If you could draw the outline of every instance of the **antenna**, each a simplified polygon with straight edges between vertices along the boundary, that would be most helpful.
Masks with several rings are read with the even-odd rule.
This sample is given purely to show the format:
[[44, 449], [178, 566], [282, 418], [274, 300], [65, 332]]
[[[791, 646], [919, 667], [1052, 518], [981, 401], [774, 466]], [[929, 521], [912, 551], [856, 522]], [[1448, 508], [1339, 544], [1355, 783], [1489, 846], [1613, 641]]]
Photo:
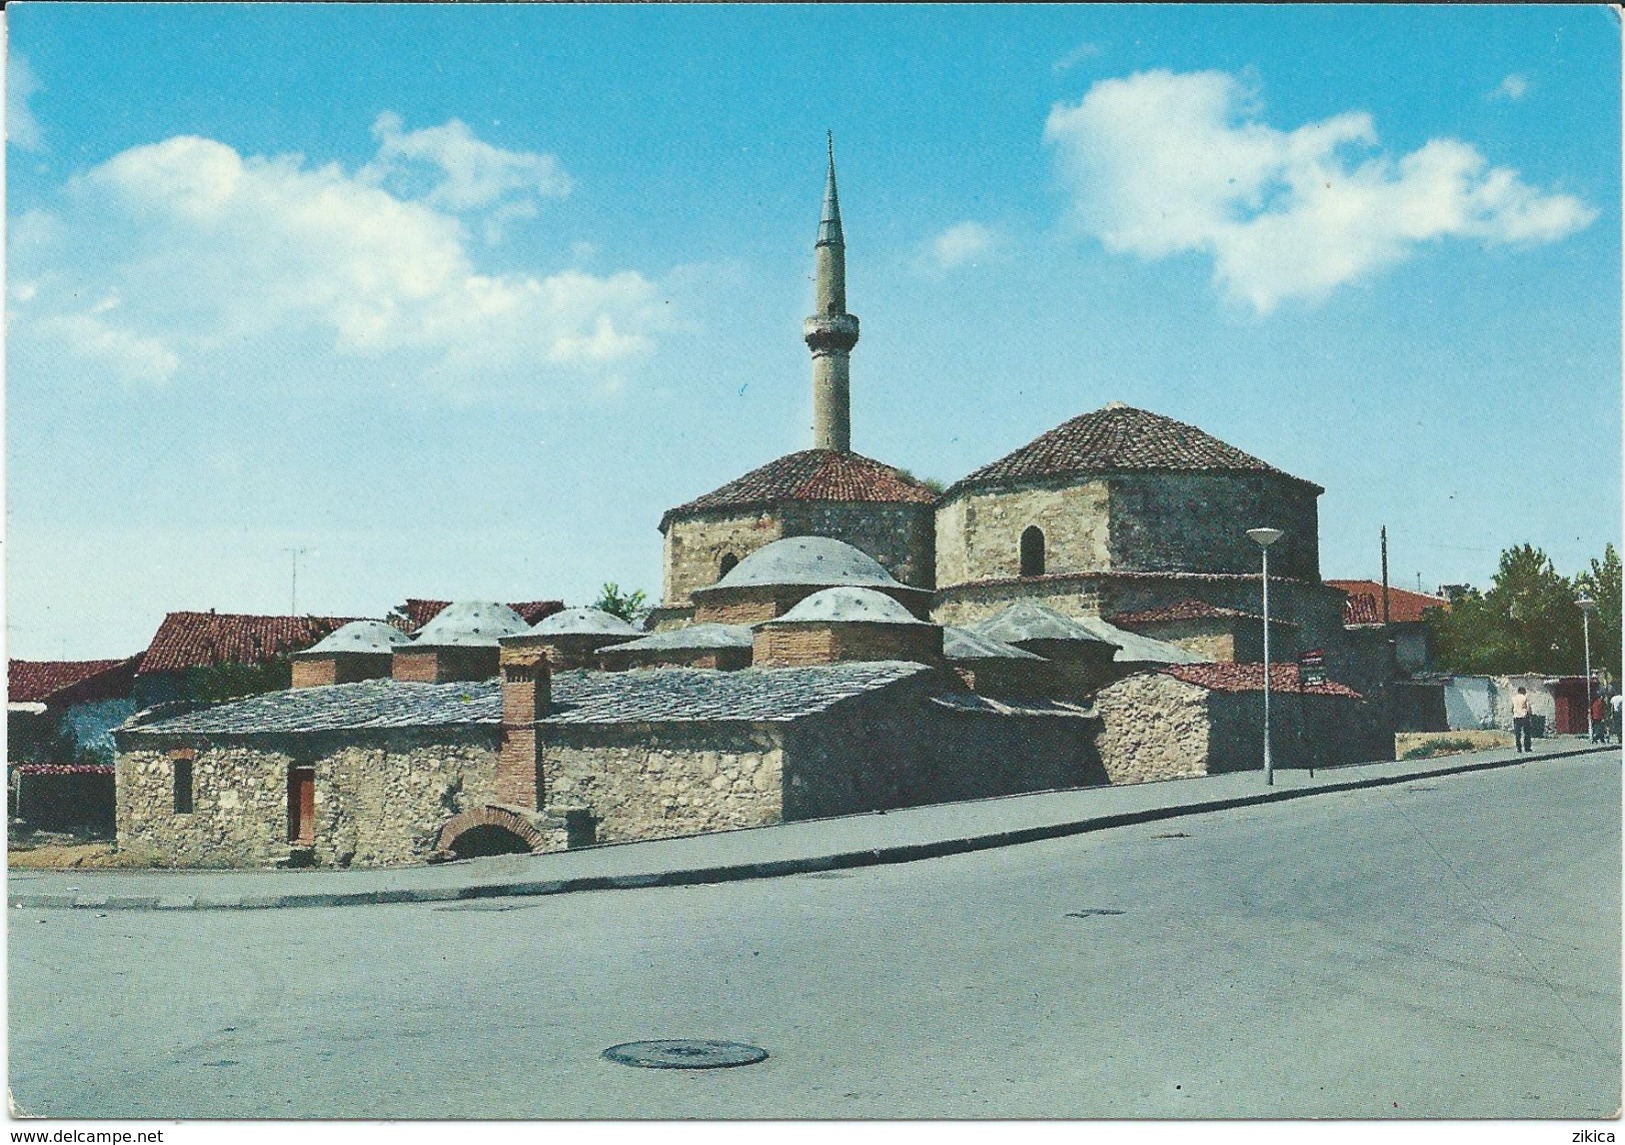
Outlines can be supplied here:
[[290, 616], [297, 616], [297, 573], [299, 556], [308, 552], [307, 548], [286, 548], [282, 551], [291, 554], [292, 562], [292, 572], [290, 596]]

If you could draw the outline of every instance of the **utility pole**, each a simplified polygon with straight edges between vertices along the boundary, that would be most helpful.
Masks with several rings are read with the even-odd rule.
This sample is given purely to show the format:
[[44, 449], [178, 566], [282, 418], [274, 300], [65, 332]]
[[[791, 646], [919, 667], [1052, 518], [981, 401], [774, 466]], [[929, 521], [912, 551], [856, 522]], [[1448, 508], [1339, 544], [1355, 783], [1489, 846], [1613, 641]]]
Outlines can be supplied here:
[[1381, 564], [1382, 586], [1382, 622], [1385, 628], [1389, 625], [1390, 617], [1389, 589], [1388, 548], [1385, 524], [1381, 530]]
[[290, 598], [290, 616], [297, 616], [297, 577], [298, 559], [300, 555], [310, 551], [304, 548], [288, 548], [283, 550], [291, 554], [292, 562], [292, 572]]

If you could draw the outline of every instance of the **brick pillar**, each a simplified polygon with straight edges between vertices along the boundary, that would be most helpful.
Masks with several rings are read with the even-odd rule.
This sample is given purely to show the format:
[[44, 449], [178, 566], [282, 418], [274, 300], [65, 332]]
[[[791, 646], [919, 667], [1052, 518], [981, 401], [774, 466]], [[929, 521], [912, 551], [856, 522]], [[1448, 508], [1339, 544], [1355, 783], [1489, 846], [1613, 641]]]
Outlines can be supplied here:
[[541, 756], [534, 721], [547, 714], [550, 706], [550, 672], [545, 648], [533, 648], [503, 648], [501, 654], [501, 672], [503, 707], [499, 758], [496, 777], [496, 797], [499, 803], [539, 810], [542, 795]]

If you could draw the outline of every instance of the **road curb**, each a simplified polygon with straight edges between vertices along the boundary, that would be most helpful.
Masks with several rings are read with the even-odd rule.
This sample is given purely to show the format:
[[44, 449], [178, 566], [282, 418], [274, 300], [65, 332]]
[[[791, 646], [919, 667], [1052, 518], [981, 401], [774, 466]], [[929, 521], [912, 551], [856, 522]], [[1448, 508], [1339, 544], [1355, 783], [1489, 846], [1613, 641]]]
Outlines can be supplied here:
[[139, 896], [48, 894], [9, 896], [12, 909], [163, 910], [252, 910], [452, 902], [493, 898], [538, 897], [587, 891], [701, 885], [911, 862], [1048, 840], [1181, 817], [1342, 792], [1393, 785], [1417, 779], [1468, 773], [1619, 750], [1618, 745], [1588, 746], [1543, 754], [1479, 761], [1385, 776], [1373, 776], [1305, 788], [1279, 789], [1110, 814], [970, 836], [802, 857], [623, 875], [593, 875], [460, 886], [343, 892], [268, 894], [214, 897], [205, 895]]

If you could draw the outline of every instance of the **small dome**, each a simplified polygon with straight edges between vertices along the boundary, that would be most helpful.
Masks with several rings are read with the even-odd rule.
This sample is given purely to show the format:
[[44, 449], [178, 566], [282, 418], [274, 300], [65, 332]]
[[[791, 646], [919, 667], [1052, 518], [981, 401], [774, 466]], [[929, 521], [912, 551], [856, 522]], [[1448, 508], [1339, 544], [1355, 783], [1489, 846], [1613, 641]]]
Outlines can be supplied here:
[[605, 652], [634, 651], [663, 651], [731, 648], [751, 648], [754, 636], [748, 626], [707, 623], [656, 633], [625, 643], [610, 646], [600, 650]]
[[844, 586], [826, 589], [808, 596], [776, 622], [876, 623], [922, 625], [927, 623], [916, 618], [894, 599], [873, 589]]
[[948, 660], [1007, 659], [1042, 661], [1044, 657], [962, 627], [948, 626], [944, 628], [944, 654]]
[[978, 635], [1013, 644], [1031, 640], [1062, 640], [1115, 645], [1115, 641], [1106, 639], [1078, 620], [1031, 601], [1019, 601], [987, 619], [970, 626], [971, 631]]
[[641, 636], [642, 631], [621, 618], [604, 611], [588, 607], [564, 609], [545, 618], [528, 631], [533, 635], [596, 635]]
[[303, 657], [344, 652], [389, 653], [397, 646], [411, 642], [411, 637], [394, 626], [379, 620], [358, 620], [344, 624], [311, 648], [295, 655]]
[[450, 604], [415, 634], [413, 643], [425, 646], [497, 646], [500, 637], [526, 632], [527, 627], [522, 617], [507, 605], [495, 602], [468, 601]]
[[785, 585], [858, 586], [899, 586], [898, 582], [874, 559], [853, 546], [835, 539], [821, 536], [797, 536], [775, 541], [751, 553], [718, 582], [718, 587]]

